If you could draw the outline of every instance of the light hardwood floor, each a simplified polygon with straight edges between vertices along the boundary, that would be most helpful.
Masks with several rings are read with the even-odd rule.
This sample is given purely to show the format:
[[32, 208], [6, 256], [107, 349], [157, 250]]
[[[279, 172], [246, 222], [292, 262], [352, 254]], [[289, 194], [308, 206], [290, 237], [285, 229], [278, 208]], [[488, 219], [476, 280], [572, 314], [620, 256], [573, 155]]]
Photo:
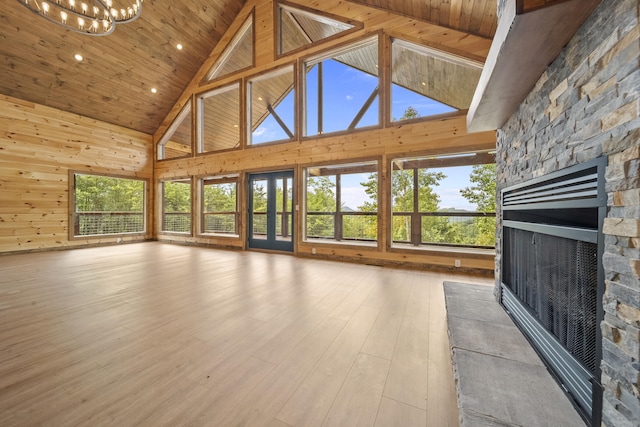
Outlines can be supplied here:
[[146, 243], [42, 253], [0, 256], [0, 426], [126, 426], [130, 425], [277, 426], [457, 426], [458, 417], [448, 343], [442, 282], [446, 279], [491, 285], [490, 279], [305, 259], [266, 253], [223, 251], [158, 243]]

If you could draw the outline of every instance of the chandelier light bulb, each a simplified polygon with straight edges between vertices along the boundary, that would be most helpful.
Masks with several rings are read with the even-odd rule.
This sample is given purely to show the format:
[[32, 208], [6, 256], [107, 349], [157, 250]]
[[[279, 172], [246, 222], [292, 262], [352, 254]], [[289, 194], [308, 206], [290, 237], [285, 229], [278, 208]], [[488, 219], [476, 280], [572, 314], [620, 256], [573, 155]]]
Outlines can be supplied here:
[[[27, 0], [17, 0], [24, 6], [33, 12], [69, 30], [83, 34], [98, 36], [108, 35], [115, 30], [115, 25], [134, 21], [140, 16], [142, 8], [142, 0], [51, 0], [47, 1]], [[73, 25], [77, 19], [77, 26]]]

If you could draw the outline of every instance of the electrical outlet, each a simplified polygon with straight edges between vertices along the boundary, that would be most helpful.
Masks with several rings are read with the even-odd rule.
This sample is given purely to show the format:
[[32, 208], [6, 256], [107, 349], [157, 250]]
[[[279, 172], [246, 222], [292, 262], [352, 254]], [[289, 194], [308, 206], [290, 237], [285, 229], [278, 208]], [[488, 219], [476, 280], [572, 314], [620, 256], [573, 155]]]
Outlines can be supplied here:
[[457, 267], [461, 267], [461, 260], [457, 259], [455, 259], [454, 262], [454, 266]]
[[316, 248], [312, 248], [312, 251], [311, 251], [314, 256], [316, 253]]

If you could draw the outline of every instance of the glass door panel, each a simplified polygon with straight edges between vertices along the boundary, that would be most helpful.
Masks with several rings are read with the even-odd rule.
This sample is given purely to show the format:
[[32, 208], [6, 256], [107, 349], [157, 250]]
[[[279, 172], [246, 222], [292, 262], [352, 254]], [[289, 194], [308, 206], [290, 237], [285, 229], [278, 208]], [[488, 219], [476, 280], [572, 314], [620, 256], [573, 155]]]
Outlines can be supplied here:
[[276, 178], [276, 239], [280, 241], [292, 241], [292, 226], [293, 216], [292, 201], [293, 195], [292, 186], [293, 182], [292, 178], [286, 178]]
[[264, 178], [261, 179], [257, 178], [251, 180], [251, 204], [252, 208], [250, 213], [251, 217], [250, 239], [267, 240], [267, 206], [268, 184], [268, 179]]
[[293, 236], [294, 232], [293, 213], [294, 200], [293, 191], [293, 171], [276, 172], [249, 175], [249, 187], [250, 191], [249, 200], [249, 248], [255, 248], [288, 251], [293, 251]]

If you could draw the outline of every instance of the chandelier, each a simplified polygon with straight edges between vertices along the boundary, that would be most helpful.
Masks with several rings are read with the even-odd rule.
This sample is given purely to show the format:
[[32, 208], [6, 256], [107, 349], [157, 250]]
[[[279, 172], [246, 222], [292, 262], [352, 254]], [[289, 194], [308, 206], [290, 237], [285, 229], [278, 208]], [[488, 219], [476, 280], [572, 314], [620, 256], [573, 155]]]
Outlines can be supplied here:
[[87, 35], [100, 36], [108, 35], [114, 31], [116, 25], [133, 21], [139, 17], [142, 7], [142, 0], [50, 0], [46, 1], [40, 0], [19, 0], [17, 1], [35, 13], [69, 30]]

